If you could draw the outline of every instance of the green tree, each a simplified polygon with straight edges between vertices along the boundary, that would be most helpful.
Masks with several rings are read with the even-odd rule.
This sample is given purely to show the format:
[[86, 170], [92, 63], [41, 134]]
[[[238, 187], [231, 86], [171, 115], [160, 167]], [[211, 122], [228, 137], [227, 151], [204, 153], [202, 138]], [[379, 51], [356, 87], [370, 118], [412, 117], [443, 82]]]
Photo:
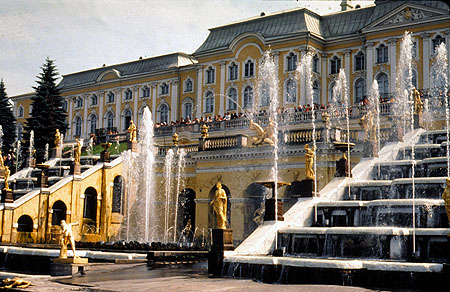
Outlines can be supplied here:
[[5, 85], [2, 79], [0, 82], [0, 124], [2, 127], [3, 135], [2, 139], [3, 143], [2, 150], [3, 155], [12, 152], [13, 148], [13, 144], [16, 138], [16, 120], [13, 113], [13, 108], [7, 95]]
[[[37, 86], [33, 87], [35, 90], [35, 94], [32, 99], [32, 112], [30, 116], [27, 120], [27, 124], [25, 128], [27, 132], [26, 137], [28, 140], [32, 129], [34, 132], [34, 146], [36, 150], [36, 157], [38, 162], [43, 161], [45, 150], [45, 146], [48, 142], [50, 149], [54, 147], [54, 136], [57, 128], [61, 133], [65, 133], [67, 129], [66, 114], [63, 105], [64, 101], [56, 84], [58, 74], [53, 60], [47, 58], [43, 66], [41, 67], [42, 71], [38, 77]], [[29, 145], [29, 141], [26, 141], [26, 145]]]

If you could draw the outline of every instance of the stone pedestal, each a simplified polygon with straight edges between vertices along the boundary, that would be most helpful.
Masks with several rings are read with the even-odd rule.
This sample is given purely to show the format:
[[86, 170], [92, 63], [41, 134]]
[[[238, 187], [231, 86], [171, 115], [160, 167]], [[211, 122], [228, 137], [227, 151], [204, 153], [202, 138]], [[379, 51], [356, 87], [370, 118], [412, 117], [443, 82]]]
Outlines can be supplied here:
[[351, 164], [350, 166], [350, 170], [347, 160], [349, 158], [343, 157], [340, 160], [336, 161], [336, 170], [335, 177], [352, 177], [351, 170]]
[[302, 190], [301, 197], [314, 197], [315, 195], [314, 191], [315, 189], [314, 184], [315, 186], [314, 180], [312, 179], [305, 179], [301, 181], [301, 188]]
[[62, 158], [62, 149], [58, 147], [59, 148], [54, 148], [52, 149], [52, 153], [51, 157], [54, 158]]
[[414, 127], [415, 129], [422, 128], [423, 128], [423, 117], [422, 113], [418, 113], [420, 114], [414, 114]]
[[70, 173], [73, 175], [81, 175], [81, 166], [82, 165], [73, 163], [71, 166]]
[[275, 200], [276, 199], [272, 198], [266, 200], [265, 205], [265, 210], [264, 221], [274, 221], [275, 219], [275, 208], [277, 208], [277, 220], [280, 221], [284, 221], [283, 212], [283, 203], [279, 198], [277, 204], [275, 204]]
[[48, 176], [46, 176], [43, 172], [40, 177], [40, 187], [43, 188], [48, 188]]
[[10, 189], [3, 189], [2, 192], [2, 202], [5, 203], [12, 203], [14, 202], [13, 191]]
[[88, 258], [57, 258], [53, 260], [53, 261], [50, 267], [50, 276], [62, 276], [73, 275], [78, 273], [83, 274], [87, 270], [86, 268], [88, 265]]
[[363, 157], [378, 157], [378, 144], [377, 142], [369, 141], [365, 141], [363, 145]]
[[138, 143], [135, 141], [128, 141], [128, 147], [127, 149], [132, 151], [133, 152], [138, 152]]
[[212, 245], [208, 255], [208, 273], [210, 277], [217, 277], [222, 275], [222, 272], [224, 253], [225, 250], [234, 250], [232, 233], [232, 229], [212, 229]]
[[105, 150], [101, 152], [100, 155], [100, 161], [103, 162], [108, 162], [106, 163], [110, 162], [110, 153], [107, 151]]

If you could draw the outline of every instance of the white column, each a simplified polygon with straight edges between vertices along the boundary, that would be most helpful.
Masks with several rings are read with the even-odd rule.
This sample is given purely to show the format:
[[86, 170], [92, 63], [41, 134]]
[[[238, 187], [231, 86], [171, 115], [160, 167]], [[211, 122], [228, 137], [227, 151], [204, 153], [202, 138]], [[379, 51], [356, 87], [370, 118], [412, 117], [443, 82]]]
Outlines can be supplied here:
[[196, 106], [195, 104], [196, 108], [195, 118], [200, 118], [202, 114], [202, 66], [198, 66], [197, 71], [197, 87]]
[[225, 87], [226, 67], [226, 63], [225, 61], [221, 61], [220, 63], [221, 67], [220, 76], [220, 96], [219, 111], [219, 115], [224, 116], [225, 98]]
[[115, 127], [116, 127], [118, 132], [120, 133], [122, 129], [121, 128], [121, 115], [120, 106], [122, 102], [122, 90], [123, 89], [119, 88], [115, 90], [116, 96], [115, 105], [116, 103], [116, 116]]
[[98, 124], [98, 128], [103, 128], [103, 120], [104, 102], [106, 92], [105, 91], [101, 91], [97, 93], [97, 94], [99, 101], [99, 107]]
[[323, 53], [321, 57], [322, 57], [321, 73], [321, 83], [322, 91], [322, 97], [321, 101], [325, 104], [325, 107], [328, 103], [327, 84], [327, 75], [328, 77], [327, 70], [327, 54], [325, 53]]
[[175, 121], [177, 120], [178, 112], [178, 88], [179, 84], [178, 80], [174, 80], [170, 82], [171, 84], [171, 121]]
[[157, 110], [156, 107], [157, 89], [158, 85], [157, 83], [153, 83], [151, 84], [152, 92], [152, 106], [151, 110], [152, 114], [152, 119], [155, 124], [156, 122], [156, 114]]
[[80, 138], [83, 138], [83, 136], [86, 140], [88, 137], [87, 129], [88, 119], [88, 113], [89, 99], [89, 95], [85, 95], [81, 98], [83, 98], [84, 111], [83, 124], [83, 130], [82, 134]]
[[423, 88], [426, 89], [430, 88], [430, 78], [429, 80], [430, 74], [429, 60], [430, 56], [430, 36], [432, 36], [428, 33], [425, 33], [421, 35], [423, 39], [423, 52], [422, 56], [423, 62]]
[[373, 79], [373, 66], [374, 62], [373, 51], [373, 42], [367, 42], [365, 46], [366, 58], [366, 89], [370, 89], [372, 87]]
[[69, 97], [67, 100], [68, 102], [69, 110], [68, 123], [69, 129], [67, 133], [66, 132], [67, 137], [65, 137], [65, 139], [70, 140], [74, 139], [73, 138], [72, 133], [73, 135], [73, 130], [72, 132], [73, 124], [72, 126], [73, 120], [73, 97]]
[[396, 54], [397, 39], [396, 38], [392, 38], [388, 40], [389, 48], [389, 55], [388, 55], [390, 67], [390, 84], [391, 92], [394, 92], [397, 87], [396, 82], [396, 74], [397, 76], [396, 65], [397, 65]]
[[347, 85], [348, 101], [349, 106], [353, 104], [352, 99], [353, 101], [353, 93], [351, 79], [350, 80], [351, 72], [350, 61], [351, 55], [351, 51], [350, 49], [346, 49], [345, 51], [344, 49], [345, 69], [346, 77], [347, 81]]
[[139, 92], [140, 88], [139, 86], [135, 86], [134, 89], [134, 93], [135, 93], [133, 97], [133, 119], [135, 124], [137, 125], [138, 123], [138, 106]]

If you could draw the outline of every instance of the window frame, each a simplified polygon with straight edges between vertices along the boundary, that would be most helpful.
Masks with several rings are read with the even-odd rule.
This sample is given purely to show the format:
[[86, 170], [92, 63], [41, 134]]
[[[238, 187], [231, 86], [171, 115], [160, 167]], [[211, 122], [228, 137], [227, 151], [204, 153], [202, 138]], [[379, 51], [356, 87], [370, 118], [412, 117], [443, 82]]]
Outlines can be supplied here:
[[362, 51], [359, 51], [355, 56], [355, 71], [362, 71], [366, 69], [365, 55]]
[[244, 63], [244, 78], [251, 78], [255, 76], [255, 62], [253, 60], [249, 59]]
[[341, 69], [341, 58], [340, 58], [336, 56], [332, 56], [334, 57], [330, 59], [330, 73], [331, 75], [338, 74], [340, 69]]
[[295, 80], [293, 79], [287, 79], [285, 83], [285, 102], [288, 103], [296, 103], [297, 101], [297, 84]]
[[[233, 87], [229, 89], [227, 95], [227, 110], [237, 110], [238, 96], [238, 92], [236, 88]], [[234, 95], [233, 96], [230, 94], [234, 93]], [[234, 102], [231, 101], [233, 100]]]
[[229, 74], [228, 75], [228, 79], [229, 81], [233, 81], [238, 80], [239, 72], [239, 66], [233, 61], [228, 67]]
[[150, 88], [148, 86], [144, 86], [142, 89], [142, 97], [145, 98], [149, 98], [150, 96]]
[[207, 91], [205, 95], [205, 113], [213, 113], [214, 111], [214, 93], [211, 91]]
[[290, 52], [286, 57], [286, 71], [294, 71], [297, 69], [298, 63], [298, 58], [296, 54], [292, 52]]
[[252, 86], [248, 85], [244, 88], [243, 93], [243, 107], [244, 109], [253, 107], [254, 91]]
[[205, 84], [214, 84], [215, 82], [215, 68], [211, 65], [209, 66], [208, 66], [205, 72], [206, 76], [205, 80]]
[[169, 95], [169, 85], [165, 82], [164, 82], [159, 86], [160, 88], [160, 96]]
[[107, 95], [108, 100], [107, 103], [114, 103], [115, 101], [115, 94], [111, 91], [109, 91]]
[[384, 44], [380, 44], [376, 49], [376, 63], [379, 64], [388, 63], [389, 61], [388, 50], [388, 46], [387, 46]]

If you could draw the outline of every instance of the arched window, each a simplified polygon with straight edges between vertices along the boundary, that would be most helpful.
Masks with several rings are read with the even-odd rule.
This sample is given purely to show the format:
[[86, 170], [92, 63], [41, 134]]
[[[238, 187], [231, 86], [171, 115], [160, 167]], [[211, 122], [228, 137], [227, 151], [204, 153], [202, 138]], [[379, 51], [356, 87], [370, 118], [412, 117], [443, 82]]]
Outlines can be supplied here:
[[20, 105], [18, 108], [18, 117], [20, 118], [24, 116], [24, 108]]
[[228, 110], [236, 110], [237, 108], [237, 90], [235, 88], [231, 88], [228, 93]]
[[113, 92], [109, 92], [107, 95], [108, 104], [109, 103], [114, 103], [115, 99], [115, 96]]
[[416, 70], [412, 70], [412, 84], [416, 89], [418, 88], [417, 77], [417, 72]]
[[296, 70], [297, 66], [297, 56], [293, 53], [291, 52], [287, 57], [287, 71], [292, 71]]
[[244, 77], [250, 77], [254, 76], [254, 62], [250, 60], [249, 60], [245, 63], [244, 68]]
[[160, 95], [165, 95], [169, 94], [169, 87], [166, 83], [162, 83], [160, 87]]
[[159, 122], [162, 123], [168, 123], [169, 119], [169, 109], [167, 105], [168, 104], [162, 104], [159, 109], [159, 113], [160, 117]]
[[243, 107], [246, 108], [251, 108], [253, 105], [253, 90], [251, 86], [247, 86], [244, 90], [243, 103]]
[[91, 114], [89, 118], [90, 133], [95, 133], [95, 132], [97, 128], [97, 115], [95, 114]]
[[365, 89], [365, 81], [362, 77], [355, 82], [355, 103], [358, 103], [362, 101], [364, 97]]
[[320, 104], [320, 94], [319, 85], [316, 79], [313, 83], [313, 93], [314, 103], [319, 104]]
[[388, 47], [383, 44], [382, 44], [376, 49], [377, 57], [377, 63], [387, 63], [388, 61]]
[[314, 55], [313, 60], [312, 59], [313, 72], [319, 73], [319, 61], [320, 61], [318, 56], [316, 55], [318, 54]]
[[132, 90], [128, 89], [125, 91], [125, 100], [131, 100], [133, 95], [132, 94]]
[[93, 94], [91, 97], [91, 105], [97, 105], [98, 101], [98, 98], [96, 94]]
[[145, 86], [144, 86], [142, 90], [142, 97], [145, 98], [149, 97], [150, 95], [150, 91], [149, 87]]
[[108, 112], [106, 116], [106, 123], [108, 130], [111, 130], [114, 126], [114, 114], [112, 112]]
[[296, 101], [296, 82], [293, 80], [291, 79], [286, 82], [286, 91], [285, 99], [287, 103], [295, 103]]
[[22, 215], [18, 220], [18, 224], [17, 231], [20, 232], [32, 232], [33, 230], [33, 221], [31, 217], [27, 215]]
[[205, 112], [208, 113], [213, 113], [214, 109], [214, 96], [212, 92], [210, 91], [209, 90], [206, 94], [205, 101]]
[[124, 130], [129, 129], [127, 128], [131, 125], [130, 124], [132, 118], [132, 114], [130, 109], [126, 109], [123, 114], [124, 122]]
[[270, 89], [269, 85], [265, 82], [261, 85], [260, 90], [260, 105], [263, 106], [269, 106], [270, 98]]
[[215, 82], [215, 69], [211, 66], [210, 65], [206, 71], [206, 84], [211, 84]]
[[193, 83], [191, 79], [190, 78], [186, 80], [185, 83], [185, 90], [183, 91], [187, 92], [191, 92], [193, 89]]
[[80, 97], [78, 97], [76, 101], [76, 106], [77, 108], [81, 108], [83, 105], [83, 99]]
[[192, 99], [188, 98], [184, 100], [183, 107], [183, 118], [187, 119], [187, 118], [191, 119], [192, 117], [193, 104]]
[[80, 116], [77, 116], [75, 119], [74, 124], [75, 122], [75, 136], [76, 136], [80, 137], [81, 135], [82, 124], [82, 120]]
[[67, 209], [65, 203], [62, 201], [58, 200], [53, 204], [52, 211], [52, 225], [60, 225], [61, 221], [62, 220], [66, 220], [66, 213]]
[[365, 58], [363, 53], [361, 52], [359, 52], [355, 57], [355, 69], [356, 71], [360, 70], [364, 70], [365, 68]]
[[97, 210], [97, 191], [92, 187], [90, 187], [85, 190], [84, 195], [84, 202], [83, 217], [86, 218], [90, 219], [95, 222], [96, 222]]
[[383, 73], [382, 73], [378, 75], [376, 81], [377, 79], [378, 84], [380, 97], [388, 97], [389, 89], [389, 83], [387, 74]]
[[432, 50], [433, 54], [437, 53], [436, 52], [437, 47], [442, 43], [445, 43], [445, 39], [442, 36], [438, 35], [432, 40], [432, 47], [433, 45]]
[[188, 189], [184, 189], [180, 194], [179, 198], [180, 202], [179, 202], [182, 209], [181, 214], [182, 218], [181, 219], [181, 224], [179, 224], [179, 229], [180, 227], [179, 233], [188, 223], [189, 220], [193, 229], [195, 226], [195, 212], [196, 206], [195, 199], [196, 195], [195, 191], [189, 188]]
[[122, 205], [121, 206], [122, 201], [124, 182], [122, 176], [116, 176], [114, 179], [113, 193], [112, 208], [112, 212], [114, 212], [121, 213]]
[[341, 59], [336, 56], [334, 56], [330, 61], [330, 66], [331, 66], [330, 70], [330, 74], [335, 74], [339, 73], [339, 71], [341, 67]]
[[238, 67], [236, 63], [234, 62], [233, 61], [229, 67], [229, 80], [237, 80], [238, 76]]

